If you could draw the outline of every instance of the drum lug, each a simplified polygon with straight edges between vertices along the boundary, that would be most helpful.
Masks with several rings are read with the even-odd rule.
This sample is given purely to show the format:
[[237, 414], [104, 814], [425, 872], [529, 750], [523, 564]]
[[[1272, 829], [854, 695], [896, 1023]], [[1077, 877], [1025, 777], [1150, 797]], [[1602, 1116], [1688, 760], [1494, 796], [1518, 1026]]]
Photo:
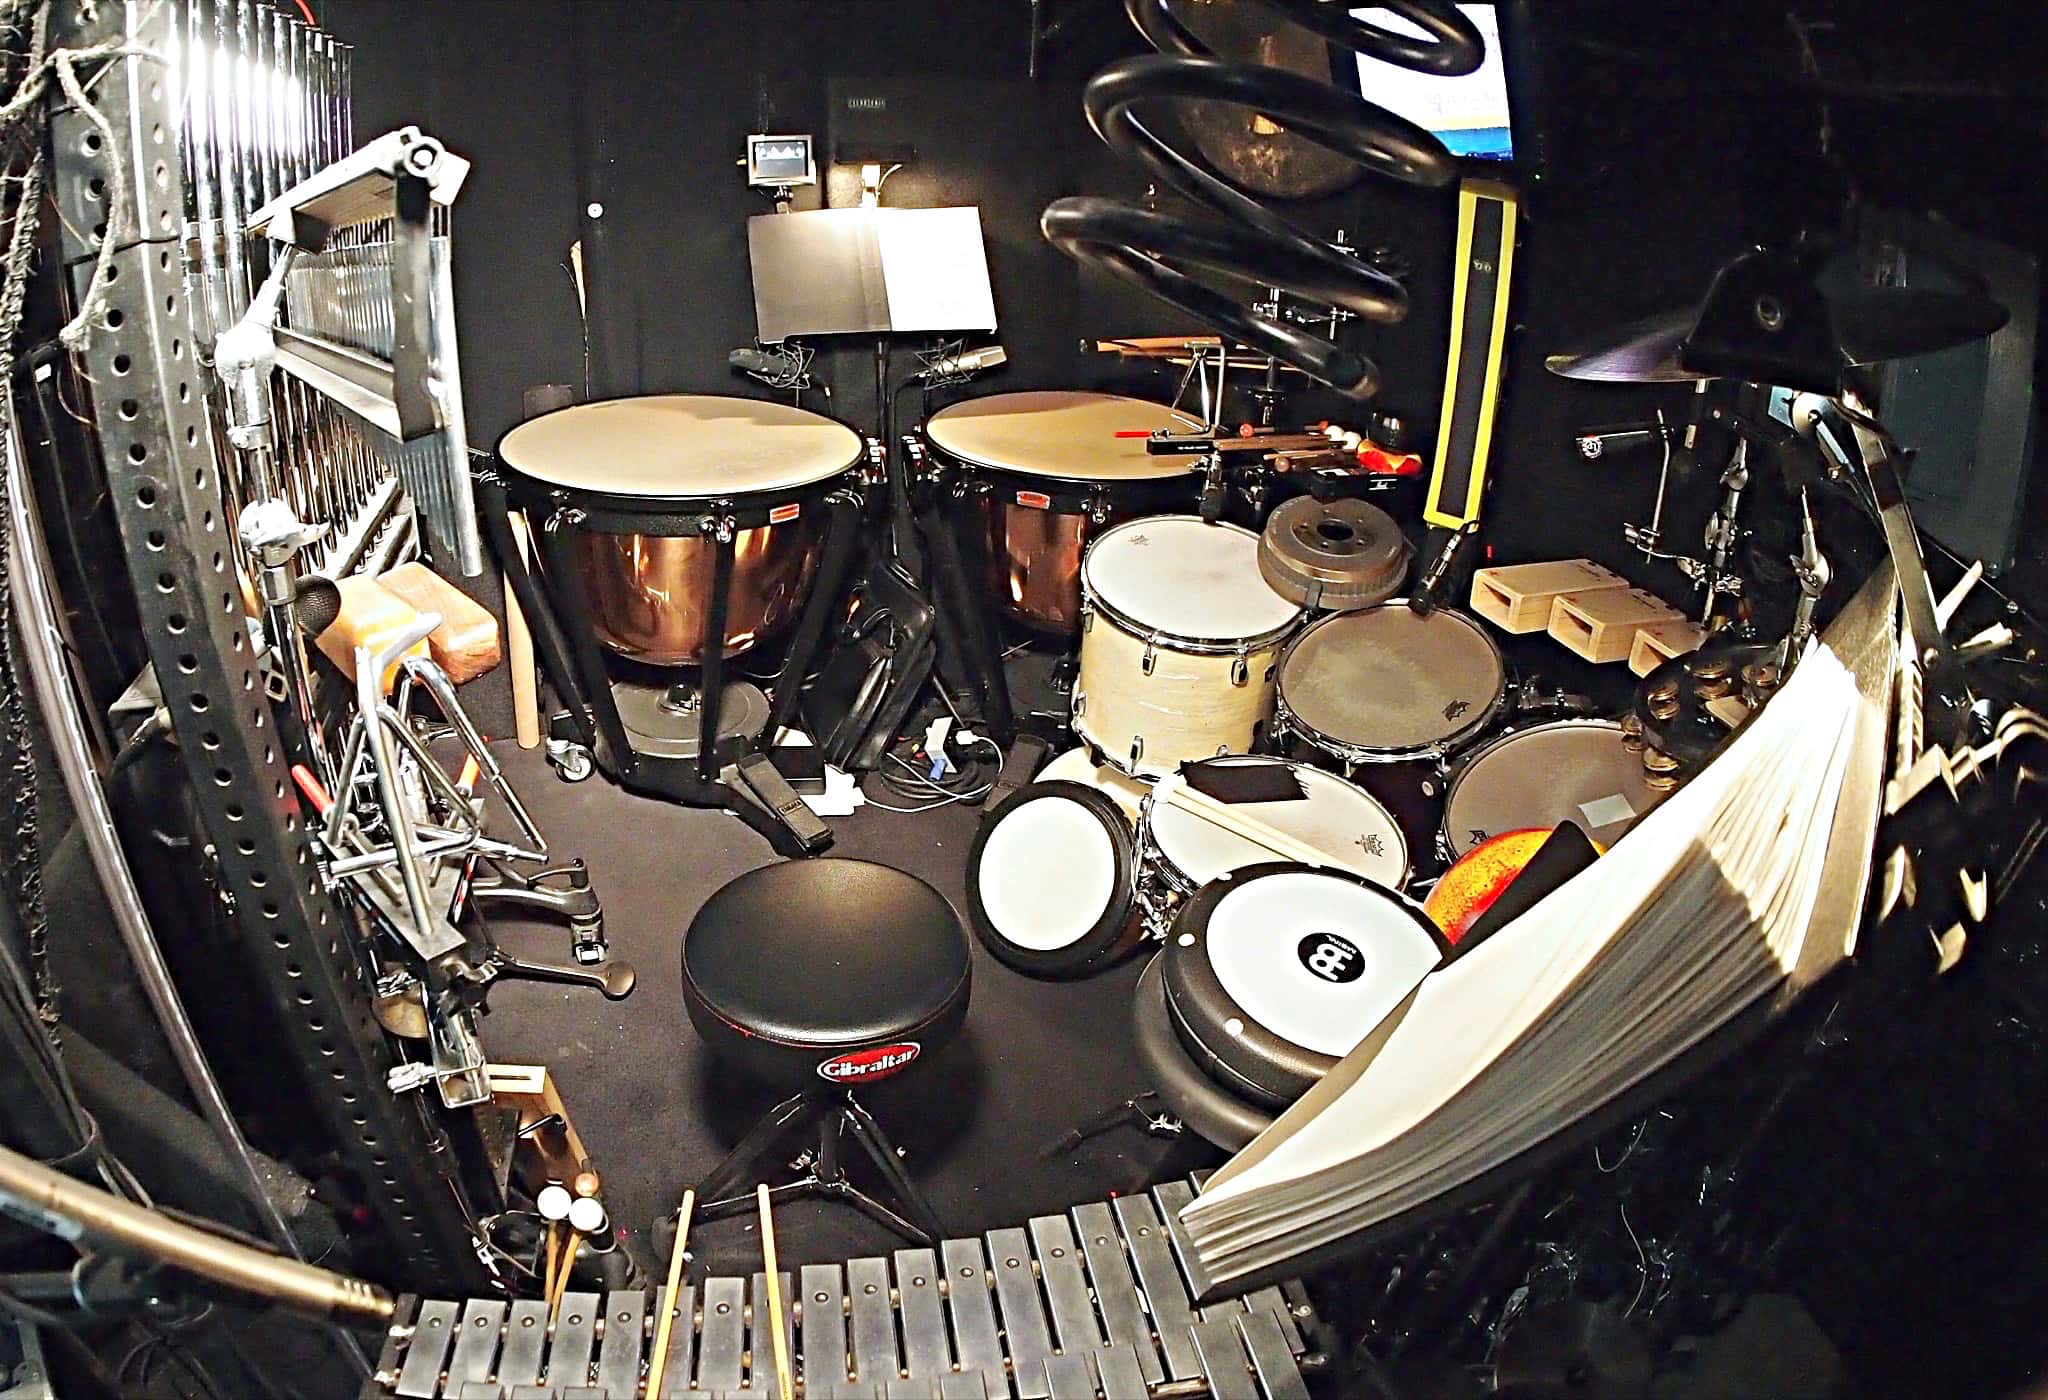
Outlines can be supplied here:
[[1248, 652], [1240, 651], [1236, 656], [1232, 668], [1231, 679], [1233, 687], [1242, 688], [1248, 684], [1249, 676], [1249, 669]]
[[1131, 768], [1135, 770], [1142, 760], [1144, 749], [1144, 740], [1143, 735], [1133, 737], [1129, 751]]
[[1093, 608], [1084, 603], [1080, 613], [1080, 630], [1085, 635], [1092, 631], [1094, 612]]
[[1154, 673], [1156, 662], [1155, 640], [1148, 639], [1141, 657], [1141, 673], [1149, 677]]
[[1099, 489], [1091, 494], [1088, 510], [1088, 518], [1092, 524], [1099, 526], [1106, 522], [1110, 515], [1110, 507], [1106, 494]]
[[1072, 692], [1071, 711], [1073, 717], [1078, 718], [1084, 714], [1086, 706], [1086, 694], [1077, 688]]

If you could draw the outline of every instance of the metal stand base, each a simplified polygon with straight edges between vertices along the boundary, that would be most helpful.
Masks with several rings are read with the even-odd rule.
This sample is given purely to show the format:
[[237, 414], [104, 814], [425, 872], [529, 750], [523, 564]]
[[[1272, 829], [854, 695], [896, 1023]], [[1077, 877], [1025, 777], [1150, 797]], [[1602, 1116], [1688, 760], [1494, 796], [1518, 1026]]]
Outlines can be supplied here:
[[[782, 1142], [801, 1133], [815, 1132], [815, 1141], [798, 1161], [806, 1175], [769, 1188], [771, 1202], [816, 1195], [841, 1201], [912, 1242], [934, 1247], [945, 1233], [935, 1211], [903, 1167], [896, 1148], [873, 1116], [844, 1089], [794, 1095], [767, 1112], [699, 1185], [698, 1218], [712, 1219], [755, 1209], [754, 1194], [719, 1197], [743, 1181], [753, 1165]], [[893, 1206], [851, 1182], [845, 1168], [841, 1137], [851, 1137], [877, 1169], [888, 1192], [895, 1198]]]

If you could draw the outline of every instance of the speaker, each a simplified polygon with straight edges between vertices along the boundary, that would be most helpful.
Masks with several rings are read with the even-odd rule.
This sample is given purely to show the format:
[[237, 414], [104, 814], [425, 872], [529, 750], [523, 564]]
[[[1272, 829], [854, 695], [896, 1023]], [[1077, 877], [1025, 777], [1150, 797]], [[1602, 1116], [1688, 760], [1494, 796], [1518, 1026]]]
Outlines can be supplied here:
[[1497, 417], [1498, 397], [1503, 368], [1518, 210], [1517, 195], [1508, 186], [1489, 181], [1465, 180], [1460, 187], [1451, 326], [1437, 448], [1424, 511], [1426, 524], [1448, 530], [1460, 529], [1478, 518]]

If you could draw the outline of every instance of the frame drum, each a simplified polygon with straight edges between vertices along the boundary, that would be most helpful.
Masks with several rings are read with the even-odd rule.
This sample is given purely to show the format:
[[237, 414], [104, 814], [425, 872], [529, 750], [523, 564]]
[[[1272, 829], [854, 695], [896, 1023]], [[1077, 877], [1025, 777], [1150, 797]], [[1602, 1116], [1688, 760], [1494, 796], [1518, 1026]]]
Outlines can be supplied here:
[[1273, 710], [1275, 663], [1302, 610], [1267, 586], [1258, 568], [1259, 536], [1240, 527], [1177, 515], [1142, 518], [1109, 528], [1090, 546], [1082, 567], [1083, 620], [1079, 675], [1073, 693], [1074, 732], [1118, 770], [1152, 777], [1172, 772], [1183, 762], [1252, 750]]
[[1132, 831], [1114, 801], [1091, 786], [1056, 779], [1035, 781], [1013, 793], [986, 817], [970, 850], [966, 886], [970, 920], [984, 946], [1007, 966], [1033, 976], [1072, 977], [1109, 962], [1143, 938], [1144, 922], [1138, 900], [1136, 847]]
[[1516, 730], [1489, 741], [1462, 761], [1446, 795], [1442, 840], [1446, 859], [1455, 861], [1493, 835], [1524, 828], [1553, 828], [1567, 821], [1577, 824], [1600, 849], [1607, 849], [1660, 797], [1648, 787], [1640, 757], [1624, 748], [1622, 726], [1608, 719], [1564, 719]]
[[1276, 861], [1246, 868], [1209, 884], [1177, 915], [1162, 958], [1167, 1009], [1188, 1050], [1220, 1084], [1254, 1101], [1283, 1106], [1301, 1095], [1378, 1026], [1441, 960], [1445, 944], [1419, 904], [1372, 882], [1341, 872]]
[[499, 443], [498, 454], [507, 467], [541, 489], [549, 501], [581, 513], [570, 542], [598, 639], [615, 652], [654, 665], [696, 665], [703, 660], [716, 541], [702, 527], [739, 515], [759, 515], [757, 522], [738, 521], [723, 654], [737, 655], [794, 618], [803, 604], [818, 562], [824, 514], [810, 508], [866, 455], [861, 437], [838, 421], [785, 404], [737, 397], [663, 395], [572, 405], [513, 427]]
[[[1411, 875], [1407, 844], [1399, 824], [1380, 802], [1364, 790], [1324, 770], [1282, 759], [1237, 756], [1210, 760], [1202, 766], [1276, 764], [1291, 769], [1306, 795], [1299, 799], [1232, 804], [1236, 809], [1325, 854], [1330, 865], [1398, 891]], [[1231, 871], [1274, 860], [1272, 852], [1181, 808], [1154, 802], [1141, 829], [1149, 867], [1177, 893], [1189, 897], [1211, 881]]]
[[1199, 489], [1188, 458], [1147, 453], [1144, 437], [1158, 430], [1194, 431], [1197, 424], [1161, 404], [1116, 395], [1080, 392], [1037, 392], [986, 396], [951, 405], [929, 418], [923, 434], [937, 456], [962, 466], [984, 486], [970, 506], [971, 527], [984, 531], [990, 585], [1009, 616], [1037, 630], [1071, 637], [1080, 618], [1079, 568], [1086, 545], [1104, 525], [1139, 515], [1193, 506]]

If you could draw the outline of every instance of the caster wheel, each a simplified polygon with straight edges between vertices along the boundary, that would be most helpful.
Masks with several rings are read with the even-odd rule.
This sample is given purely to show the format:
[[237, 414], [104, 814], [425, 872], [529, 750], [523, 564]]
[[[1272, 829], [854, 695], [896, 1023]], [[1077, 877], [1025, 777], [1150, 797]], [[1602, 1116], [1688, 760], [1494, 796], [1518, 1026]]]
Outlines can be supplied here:
[[566, 782], [582, 782], [591, 776], [595, 767], [592, 755], [589, 750], [579, 745], [566, 744], [558, 748], [550, 747], [547, 758], [559, 778]]

